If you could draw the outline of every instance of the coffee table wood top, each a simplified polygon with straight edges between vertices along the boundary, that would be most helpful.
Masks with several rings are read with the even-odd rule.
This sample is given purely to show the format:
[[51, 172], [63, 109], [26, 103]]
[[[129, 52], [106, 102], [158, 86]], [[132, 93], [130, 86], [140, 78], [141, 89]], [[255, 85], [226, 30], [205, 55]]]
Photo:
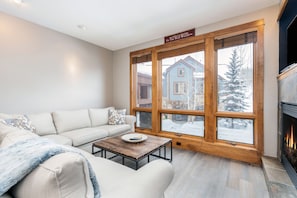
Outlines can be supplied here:
[[137, 160], [145, 156], [149, 153], [163, 146], [172, 141], [171, 139], [167, 138], [149, 135], [145, 134], [148, 138], [144, 141], [139, 143], [132, 143], [126, 142], [121, 139], [121, 135], [100, 140], [94, 143], [93, 142], [93, 146], [104, 149], [111, 152], [120, 154], [134, 159]]

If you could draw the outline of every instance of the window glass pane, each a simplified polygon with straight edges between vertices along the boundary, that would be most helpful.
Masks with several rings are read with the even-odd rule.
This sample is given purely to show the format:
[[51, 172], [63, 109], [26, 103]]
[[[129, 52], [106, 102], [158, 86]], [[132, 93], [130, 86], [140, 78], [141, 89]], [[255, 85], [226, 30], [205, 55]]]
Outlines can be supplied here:
[[136, 112], [136, 127], [143, 128], [151, 129], [152, 128], [151, 117], [151, 113], [149, 112]]
[[136, 80], [137, 78], [137, 83], [136, 106], [139, 107], [145, 107], [150, 108], [152, 104], [152, 62], [150, 61], [147, 62], [137, 63], [136, 66], [137, 71], [137, 75]]
[[253, 112], [253, 43], [248, 43], [250, 44], [246, 44], [228, 48], [225, 48], [218, 50], [218, 73], [217, 77], [218, 89], [218, 111], [239, 112]]
[[223, 140], [227, 140], [227, 141], [243, 143], [249, 144], [253, 144], [253, 129], [254, 125], [253, 120], [249, 119], [226, 118], [225, 118], [218, 118], [217, 129], [217, 133], [218, 139]]
[[161, 60], [162, 68], [162, 109], [167, 109], [202, 110], [204, 109], [204, 50], [199, 52], [191, 53], [179, 56], [169, 57], [171, 58], [165, 58]]
[[173, 132], [198, 136], [204, 137], [204, 117], [202, 116], [181, 115], [179, 115], [181, 114], [162, 114], [162, 118], [161, 129], [162, 131]]

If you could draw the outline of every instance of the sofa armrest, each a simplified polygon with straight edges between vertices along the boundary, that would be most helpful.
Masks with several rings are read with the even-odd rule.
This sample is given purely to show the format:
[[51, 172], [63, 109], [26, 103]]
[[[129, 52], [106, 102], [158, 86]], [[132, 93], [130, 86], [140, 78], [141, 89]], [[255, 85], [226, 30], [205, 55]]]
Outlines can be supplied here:
[[103, 195], [102, 198], [116, 198], [120, 197], [127, 198], [152, 198], [152, 197], [156, 198], [160, 198], [164, 197], [164, 192], [172, 181], [174, 175], [174, 171], [172, 166], [169, 162], [164, 160], [159, 159], [151, 162], [142, 167], [138, 170], [130, 177], [119, 187], [115, 189], [107, 195]]
[[125, 121], [127, 125], [128, 123], [131, 127], [131, 131], [134, 132], [135, 132], [135, 128], [136, 116], [132, 115], [125, 115]]
[[48, 198], [59, 197], [59, 198], [82, 197], [94, 197], [94, 192], [93, 187], [90, 179], [88, 167], [86, 160], [81, 156], [76, 153], [66, 152], [54, 156], [50, 158], [36, 168], [22, 180], [11, 189], [11, 193], [13, 197], [22, 198], [41, 198], [39, 197]]

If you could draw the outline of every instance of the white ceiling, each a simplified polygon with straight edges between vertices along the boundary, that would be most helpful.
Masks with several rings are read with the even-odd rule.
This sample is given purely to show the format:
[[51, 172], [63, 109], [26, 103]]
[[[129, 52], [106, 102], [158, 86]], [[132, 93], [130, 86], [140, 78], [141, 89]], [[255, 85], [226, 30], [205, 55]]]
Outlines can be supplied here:
[[[279, 4], [280, 0], [24, 0], [22, 5], [15, 4], [13, 0], [0, 0], [0, 11], [32, 22], [86, 41], [111, 50], [117, 50], [137, 44], [149, 41], [196, 27], [196, 28], [226, 19], [244, 14], [277, 4]], [[79, 25], [85, 25], [87, 30], [82, 30], [77, 27]]]

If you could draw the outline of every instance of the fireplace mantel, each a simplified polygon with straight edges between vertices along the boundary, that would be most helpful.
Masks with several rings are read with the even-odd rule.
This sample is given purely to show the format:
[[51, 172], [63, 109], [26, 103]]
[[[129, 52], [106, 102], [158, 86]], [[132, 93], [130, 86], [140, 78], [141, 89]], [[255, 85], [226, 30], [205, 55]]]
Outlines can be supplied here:
[[[293, 64], [289, 66], [284, 70], [282, 72], [277, 78], [278, 78], [279, 102], [288, 103], [297, 104], [297, 92], [296, 94], [297, 86], [297, 64]], [[295, 89], [295, 93], [294, 91]]]
[[282, 70], [278, 77], [278, 80], [282, 80], [282, 79], [287, 77], [295, 73], [297, 73], [297, 65], [296, 63], [291, 65], [290, 65], [286, 67], [286, 68]]

